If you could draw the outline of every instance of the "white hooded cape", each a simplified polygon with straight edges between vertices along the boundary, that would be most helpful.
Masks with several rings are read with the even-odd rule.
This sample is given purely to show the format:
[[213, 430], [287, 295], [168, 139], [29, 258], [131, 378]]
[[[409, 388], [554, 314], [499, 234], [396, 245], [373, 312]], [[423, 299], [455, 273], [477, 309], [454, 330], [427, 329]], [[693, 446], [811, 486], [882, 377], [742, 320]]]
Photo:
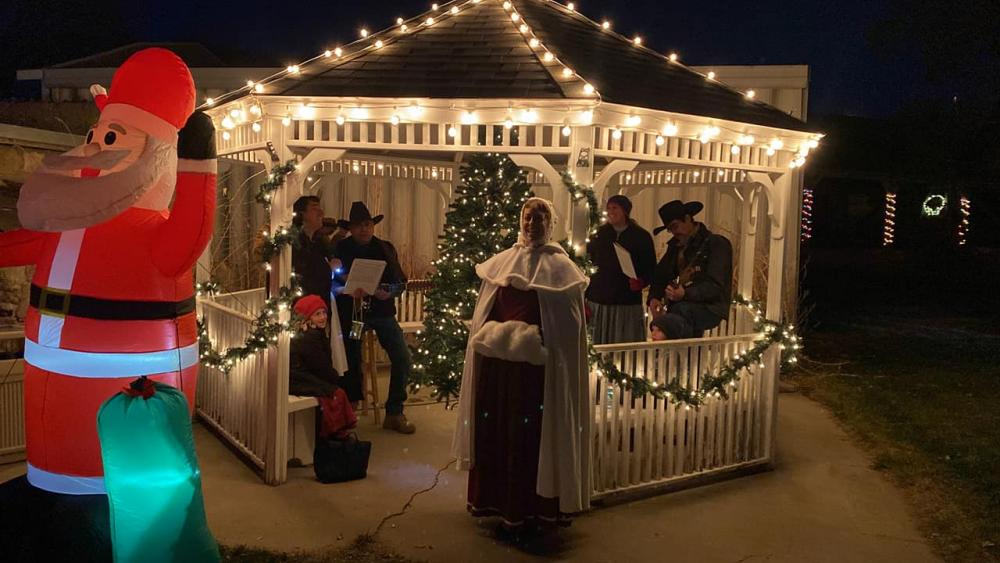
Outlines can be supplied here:
[[[589, 441], [592, 412], [590, 391], [593, 387], [586, 355], [586, 336], [583, 293], [589, 281], [558, 244], [551, 243], [538, 247], [530, 247], [519, 244], [494, 256], [476, 267], [477, 275], [483, 280], [469, 335], [475, 335], [484, 324], [492, 309], [498, 287], [512, 286], [517, 289], [537, 291], [541, 315], [541, 329], [547, 351], [541, 436], [536, 493], [545, 498], [559, 497], [560, 512], [573, 513], [589, 508], [591, 487], [591, 451]], [[457, 459], [459, 469], [469, 469], [476, 463], [473, 458], [475, 387], [479, 368], [470, 338], [466, 353], [458, 408], [458, 420], [453, 442], [453, 454]]]

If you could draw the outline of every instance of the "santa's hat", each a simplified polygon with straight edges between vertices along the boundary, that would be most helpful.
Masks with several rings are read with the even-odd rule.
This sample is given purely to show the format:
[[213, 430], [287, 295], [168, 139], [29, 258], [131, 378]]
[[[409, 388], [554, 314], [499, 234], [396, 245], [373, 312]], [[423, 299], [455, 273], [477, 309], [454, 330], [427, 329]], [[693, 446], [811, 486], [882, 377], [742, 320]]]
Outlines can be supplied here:
[[102, 111], [102, 118], [117, 119], [162, 140], [175, 143], [178, 130], [182, 128], [194, 109], [196, 96], [193, 79], [187, 65], [173, 52], [160, 48], [147, 48], [133, 54], [121, 65], [113, 77], [110, 92]]

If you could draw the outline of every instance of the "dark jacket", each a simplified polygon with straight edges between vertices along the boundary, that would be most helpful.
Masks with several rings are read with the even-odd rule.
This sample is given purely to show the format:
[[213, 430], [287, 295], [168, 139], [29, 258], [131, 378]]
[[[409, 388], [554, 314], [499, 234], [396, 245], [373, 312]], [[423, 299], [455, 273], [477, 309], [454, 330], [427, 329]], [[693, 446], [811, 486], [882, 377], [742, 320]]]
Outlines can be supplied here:
[[651, 234], [631, 219], [625, 230], [618, 234], [610, 224], [602, 225], [587, 245], [587, 251], [597, 270], [591, 277], [586, 294], [587, 299], [596, 303], [606, 305], [636, 305], [642, 303], [641, 291], [633, 291], [629, 288], [628, 277], [623, 273], [613, 245], [617, 242], [630, 252], [637, 276], [647, 284], [651, 282], [656, 262], [653, 240]]
[[297, 275], [304, 295], [314, 294], [320, 296], [327, 303], [329, 311], [331, 284], [331, 270], [327, 260], [334, 256], [334, 247], [318, 230], [310, 240], [303, 232], [300, 236], [297, 247], [293, 245], [292, 254], [293, 269]]
[[[732, 247], [730, 241], [721, 235], [713, 234], [704, 224], [700, 224], [699, 229], [684, 248], [684, 256], [688, 264], [695, 260], [696, 271], [689, 285], [685, 286], [684, 301], [705, 304], [710, 311], [721, 319], [728, 318], [731, 303], [732, 285]], [[667, 251], [656, 266], [648, 298], [665, 301], [665, 289], [679, 274], [677, 260], [680, 249], [679, 241], [675, 238], [668, 242]], [[702, 256], [696, 259], [695, 255], [702, 251]]]
[[[376, 260], [383, 260], [387, 263], [380, 280], [381, 284], [405, 284], [407, 280], [400, 265], [397, 251], [390, 242], [375, 237], [366, 245], [362, 245], [356, 242], [352, 236], [339, 242], [335, 249], [335, 256], [343, 262], [342, 273], [336, 275], [335, 284], [341, 287], [346, 284], [353, 261], [358, 258]], [[365, 315], [373, 317], [390, 317], [396, 314], [394, 299], [380, 300], [371, 296], [371, 306]], [[338, 294], [336, 300], [343, 330], [349, 330], [349, 324], [344, 324], [345, 320], [349, 322], [352, 317], [353, 305], [353, 299], [350, 295]]]
[[290, 344], [290, 361], [289, 394], [303, 396], [330, 396], [338, 385], [339, 375], [332, 365], [330, 342], [324, 330], [316, 328], [312, 328], [295, 335]]

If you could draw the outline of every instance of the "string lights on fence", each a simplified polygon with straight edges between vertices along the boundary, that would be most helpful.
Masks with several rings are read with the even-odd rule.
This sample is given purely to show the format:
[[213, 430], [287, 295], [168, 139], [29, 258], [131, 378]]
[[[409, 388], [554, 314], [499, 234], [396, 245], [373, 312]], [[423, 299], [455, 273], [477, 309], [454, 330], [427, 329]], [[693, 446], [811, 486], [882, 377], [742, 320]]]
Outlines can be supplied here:
[[883, 246], [886, 247], [893, 245], [895, 241], [895, 231], [896, 205], [897, 195], [892, 192], [887, 192], [885, 198], [885, 213], [883, 231]]

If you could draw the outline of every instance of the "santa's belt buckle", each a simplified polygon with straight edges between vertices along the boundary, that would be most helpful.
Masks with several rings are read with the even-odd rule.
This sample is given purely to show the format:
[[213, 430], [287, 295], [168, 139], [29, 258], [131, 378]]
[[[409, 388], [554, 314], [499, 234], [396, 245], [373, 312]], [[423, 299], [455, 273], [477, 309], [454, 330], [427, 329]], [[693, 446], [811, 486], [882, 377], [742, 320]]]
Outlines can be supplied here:
[[64, 317], [68, 315], [71, 297], [68, 290], [62, 290], [50, 288], [42, 288], [39, 300], [39, 311], [43, 314], [60, 317]]

